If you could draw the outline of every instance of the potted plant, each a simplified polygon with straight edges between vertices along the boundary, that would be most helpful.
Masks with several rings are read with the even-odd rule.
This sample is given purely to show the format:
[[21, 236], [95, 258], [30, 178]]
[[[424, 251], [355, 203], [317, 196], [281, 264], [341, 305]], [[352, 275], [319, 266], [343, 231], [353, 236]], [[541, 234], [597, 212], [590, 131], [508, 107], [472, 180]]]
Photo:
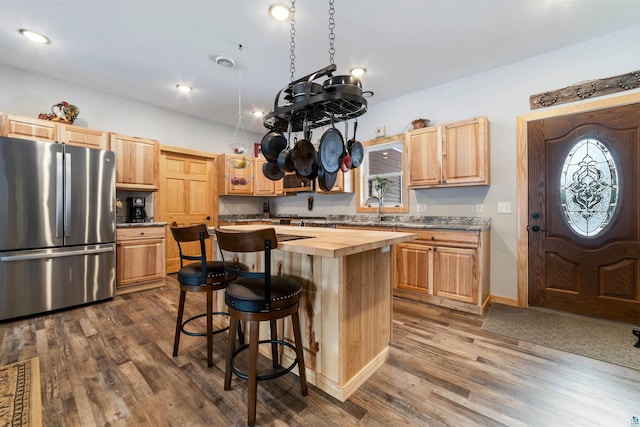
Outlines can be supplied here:
[[384, 196], [390, 189], [391, 183], [389, 179], [387, 178], [380, 177], [379, 175], [375, 175], [374, 180], [373, 187], [376, 192], [378, 197], [382, 200]]

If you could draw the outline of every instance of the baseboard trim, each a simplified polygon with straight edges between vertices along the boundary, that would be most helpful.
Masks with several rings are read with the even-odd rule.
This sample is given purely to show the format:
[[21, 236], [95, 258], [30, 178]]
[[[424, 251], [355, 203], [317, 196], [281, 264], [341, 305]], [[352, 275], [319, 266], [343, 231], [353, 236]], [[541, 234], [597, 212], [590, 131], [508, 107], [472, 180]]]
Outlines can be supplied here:
[[517, 307], [519, 306], [517, 298], [509, 298], [501, 296], [495, 295], [490, 295], [489, 299], [490, 303], [496, 303], [511, 306]]

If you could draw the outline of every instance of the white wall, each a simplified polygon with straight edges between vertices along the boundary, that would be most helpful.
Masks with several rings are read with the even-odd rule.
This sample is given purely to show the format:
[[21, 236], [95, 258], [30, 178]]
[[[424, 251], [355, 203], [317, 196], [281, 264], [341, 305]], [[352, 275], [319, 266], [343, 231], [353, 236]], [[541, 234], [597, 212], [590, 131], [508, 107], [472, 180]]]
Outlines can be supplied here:
[[[51, 106], [59, 101], [65, 100], [79, 107], [80, 113], [75, 124], [81, 126], [159, 140], [161, 144], [197, 150], [212, 153], [230, 152], [228, 145], [232, 142], [235, 127], [185, 115], [139, 102], [133, 101], [47, 77], [0, 65], [0, 111], [36, 118], [39, 113], [50, 113]], [[251, 142], [259, 141], [262, 136], [246, 132]], [[237, 137], [237, 142], [244, 142], [244, 136]]]
[[[640, 69], [640, 25], [576, 45], [460, 80], [372, 106], [367, 114], [359, 118], [358, 140], [374, 139], [373, 130], [380, 125], [386, 125], [386, 135], [403, 133], [415, 117], [428, 118], [435, 124], [487, 114], [490, 121], [491, 187], [420, 190], [410, 192], [410, 213], [416, 215], [416, 203], [427, 203], [427, 215], [476, 216], [475, 204], [484, 204], [484, 216], [491, 217], [491, 293], [508, 298], [517, 298], [516, 269], [517, 223], [516, 164], [516, 117], [531, 112], [529, 105], [530, 95], [571, 85], [583, 81], [606, 77]], [[161, 140], [162, 144], [210, 152], [228, 152], [234, 128], [162, 109], [10, 68], [0, 66], [0, 111], [35, 117], [57, 101], [66, 100], [80, 107], [79, 125]], [[272, 199], [272, 213], [306, 215], [355, 214], [355, 200], [353, 195], [314, 195], [314, 209], [310, 213], [307, 209], [308, 192], [294, 196]], [[225, 197], [220, 201], [225, 213], [260, 212], [263, 199]], [[512, 202], [512, 214], [497, 214], [497, 202]], [[258, 142], [262, 135], [253, 135]]]

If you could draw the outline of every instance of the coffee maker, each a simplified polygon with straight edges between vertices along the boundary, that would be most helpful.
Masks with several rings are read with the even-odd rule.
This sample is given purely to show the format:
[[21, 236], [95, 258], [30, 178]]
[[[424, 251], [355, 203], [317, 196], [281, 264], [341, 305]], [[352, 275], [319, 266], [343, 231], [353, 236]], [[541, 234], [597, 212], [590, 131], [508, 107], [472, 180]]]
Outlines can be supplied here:
[[129, 211], [129, 222], [134, 223], [144, 223], [147, 217], [145, 207], [145, 199], [142, 197], [128, 197]]

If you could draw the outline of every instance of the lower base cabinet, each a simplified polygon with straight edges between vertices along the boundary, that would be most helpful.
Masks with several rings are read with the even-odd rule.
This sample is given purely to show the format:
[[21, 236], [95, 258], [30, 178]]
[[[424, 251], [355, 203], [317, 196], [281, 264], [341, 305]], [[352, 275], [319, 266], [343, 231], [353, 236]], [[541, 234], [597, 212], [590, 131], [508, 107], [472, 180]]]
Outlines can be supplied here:
[[399, 228], [395, 231], [418, 233], [418, 239], [394, 246], [394, 295], [422, 301], [477, 314], [484, 314], [489, 295], [489, 259], [489, 231], [439, 230], [428, 231]]
[[165, 226], [142, 226], [140, 227], [126, 227], [117, 229], [117, 294], [121, 294], [155, 287], [162, 286], [166, 275]]

